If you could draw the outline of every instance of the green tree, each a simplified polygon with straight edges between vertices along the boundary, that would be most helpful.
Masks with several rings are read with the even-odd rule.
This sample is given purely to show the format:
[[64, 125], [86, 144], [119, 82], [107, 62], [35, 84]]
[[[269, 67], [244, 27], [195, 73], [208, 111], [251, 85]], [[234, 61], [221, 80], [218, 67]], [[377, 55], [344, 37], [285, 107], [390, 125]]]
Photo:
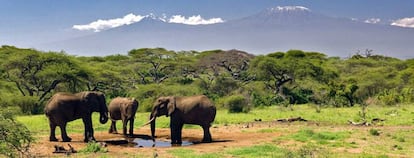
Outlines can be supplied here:
[[55, 89], [60, 84], [66, 82], [75, 82], [87, 77], [87, 73], [80, 68], [72, 59], [63, 53], [56, 53], [52, 52], [44, 53], [31, 49], [11, 49], [11, 54], [2, 66], [6, 70], [4, 77], [7, 81], [14, 83], [19, 91], [24, 96], [35, 96], [39, 97], [39, 101], [43, 101], [47, 95], [50, 95], [51, 91]]
[[175, 65], [173, 64], [176, 56], [176, 53], [172, 51], [169, 51], [163, 48], [144, 48], [140, 49], [134, 49], [128, 52], [128, 55], [132, 57], [138, 62], [142, 63], [137, 69], [140, 76], [145, 80], [146, 76], [151, 78], [153, 82], [158, 84], [162, 82], [173, 75], [171, 72], [174, 70]]
[[258, 56], [252, 60], [251, 65], [250, 72], [256, 75], [257, 79], [263, 81], [268, 88], [276, 95], [292, 104], [295, 103], [305, 103], [309, 101], [313, 94], [313, 91], [321, 89], [316, 85], [327, 84], [332, 78], [323, 77], [327, 74], [333, 75], [330, 77], [334, 77], [336, 76], [334, 72], [327, 73], [327, 70], [323, 69], [322, 66], [326, 59], [324, 55], [314, 52], [308, 53], [298, 50], [291, 50], [284, 54], [278, 52], [270, 54], [266, 56]]
[[250, 60], [254, 59], [254, 56], [246, 52], [238, 50], [233, 49], [228, 51], [217, 50], [202, 52], [202, 55], [200, 55], [199, 64], [198, 62], [199, 67], [203, 70], [209, 70], [213, 72], [214, 76], [218, 76], [222, 73], [227, 73], [234, 79], [240, 81], [249, 81], [252, 79], [247, 73], [249, 66]]

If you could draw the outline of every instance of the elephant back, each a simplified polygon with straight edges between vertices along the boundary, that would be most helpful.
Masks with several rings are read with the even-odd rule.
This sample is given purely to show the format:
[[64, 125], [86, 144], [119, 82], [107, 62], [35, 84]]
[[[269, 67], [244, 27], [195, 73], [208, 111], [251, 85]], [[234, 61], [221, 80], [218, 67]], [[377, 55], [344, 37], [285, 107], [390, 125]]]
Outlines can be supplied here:
[[113, 99], [112, 99], [109, 105], [109, 111], [111, 119], [116, 120], [117, 120], [121, 119], [121, 115], [127, 116], [127, 118], [129, 118], [134, 117], [139, 105], [138, 101], [136, 99], [132, 98], [117, 97]]
[[181, 106], [180, 108], [181, 112], [186, 114], [182, 116], [186, 118], [183, 119], [188, 121], [185, 123], [193, 124], [197, 124], [201, 125], [210, 124], [214, 121], [216, 114], [216, 108], [212, 101], [206, 96], [204, 95], [199, 95], [195, 96], [192, 96], [179, 98], [176, 104], [181, 104], [183, 105], [178, 105], [176, 106]]
[[44, 110], [46, 116], [50, 118], [50, 117], [59, 118], [72, 118], [68, 120], [72, 120], [77, 118], [75, 114], [77, 110], [76, 109], [80, 110], [79, 106], [81, 103], [79, 97], [69, 93], [59, 92], [58, 92], [51, 97], [46, 104]]

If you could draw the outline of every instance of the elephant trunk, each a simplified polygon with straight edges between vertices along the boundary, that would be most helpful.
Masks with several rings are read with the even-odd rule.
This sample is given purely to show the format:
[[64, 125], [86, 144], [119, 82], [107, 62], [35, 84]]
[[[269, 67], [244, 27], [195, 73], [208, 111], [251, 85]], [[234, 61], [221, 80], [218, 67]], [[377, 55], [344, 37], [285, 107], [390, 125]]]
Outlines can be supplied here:
[[99, 120], [101, 124], [103, 124], [107, 123], [109, 117], [108, 116], [108, 108], [106, 104], [105, 97], [104, 95], [100, 95], [99, 100], [98, 98], [99, 102], [99, 107], [98, 111], [100, 112], [100, 118]]
[[108, 113], [106, 112], [100, 112], [100, 119], [99, 120], [101, 124], [103, 124], [107, 123], [108, 119]]
[[151, 113], [150, 117], [150, 121], [151, 135], [153, 141], [155, 141], [155, 128], [156, 116], [157, 118], [156, 113]]

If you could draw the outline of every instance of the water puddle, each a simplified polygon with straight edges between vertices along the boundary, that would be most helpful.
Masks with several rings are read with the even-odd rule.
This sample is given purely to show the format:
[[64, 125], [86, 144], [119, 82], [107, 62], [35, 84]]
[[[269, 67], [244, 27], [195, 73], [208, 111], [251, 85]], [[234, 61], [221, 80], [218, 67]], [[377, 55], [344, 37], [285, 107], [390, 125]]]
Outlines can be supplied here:
[[149, 147], [164, 147], [183, 146], [187, 146], [192, 145], [195, 143], [188, 141], [182, 141], [182, 144], [180, 145], [172, 145], [170, 141], [171, 140], [156, 140], [154, 143], [152, 140], [148, 139], [134, 138], [130, 138], [132, 139], [122, 140], [112, 140], [104, 141], [108, 144], [125, 146], [126, 147], [144, 148]]

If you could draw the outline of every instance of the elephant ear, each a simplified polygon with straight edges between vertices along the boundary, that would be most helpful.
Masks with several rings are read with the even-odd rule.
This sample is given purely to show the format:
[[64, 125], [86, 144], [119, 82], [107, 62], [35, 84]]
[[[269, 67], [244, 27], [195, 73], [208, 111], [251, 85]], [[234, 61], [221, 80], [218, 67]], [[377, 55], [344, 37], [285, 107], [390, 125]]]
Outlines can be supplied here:
[[176, 107], [176, 101], [175, 97], [170, 97], [169, 100], [169, 104], [168, 102], [167, 108], [168, 110], [167, 117], [171, 115], [174, 111]]
[[80, 97], [83, 102], [87, 102], [90, 98], [90, 92], [81, 92], [77, 93], [79, 97]]
[[98, 98], [96, 93], [95, 92], [91, 92], [87, 91], [88, 92], [82, 92], [82, 95], [81, 96], [83, 101], [87, 103], [89, 107], [90, 105], [92, 109], [91, 110], [95, 111], [99, 111], [99, 98]]

